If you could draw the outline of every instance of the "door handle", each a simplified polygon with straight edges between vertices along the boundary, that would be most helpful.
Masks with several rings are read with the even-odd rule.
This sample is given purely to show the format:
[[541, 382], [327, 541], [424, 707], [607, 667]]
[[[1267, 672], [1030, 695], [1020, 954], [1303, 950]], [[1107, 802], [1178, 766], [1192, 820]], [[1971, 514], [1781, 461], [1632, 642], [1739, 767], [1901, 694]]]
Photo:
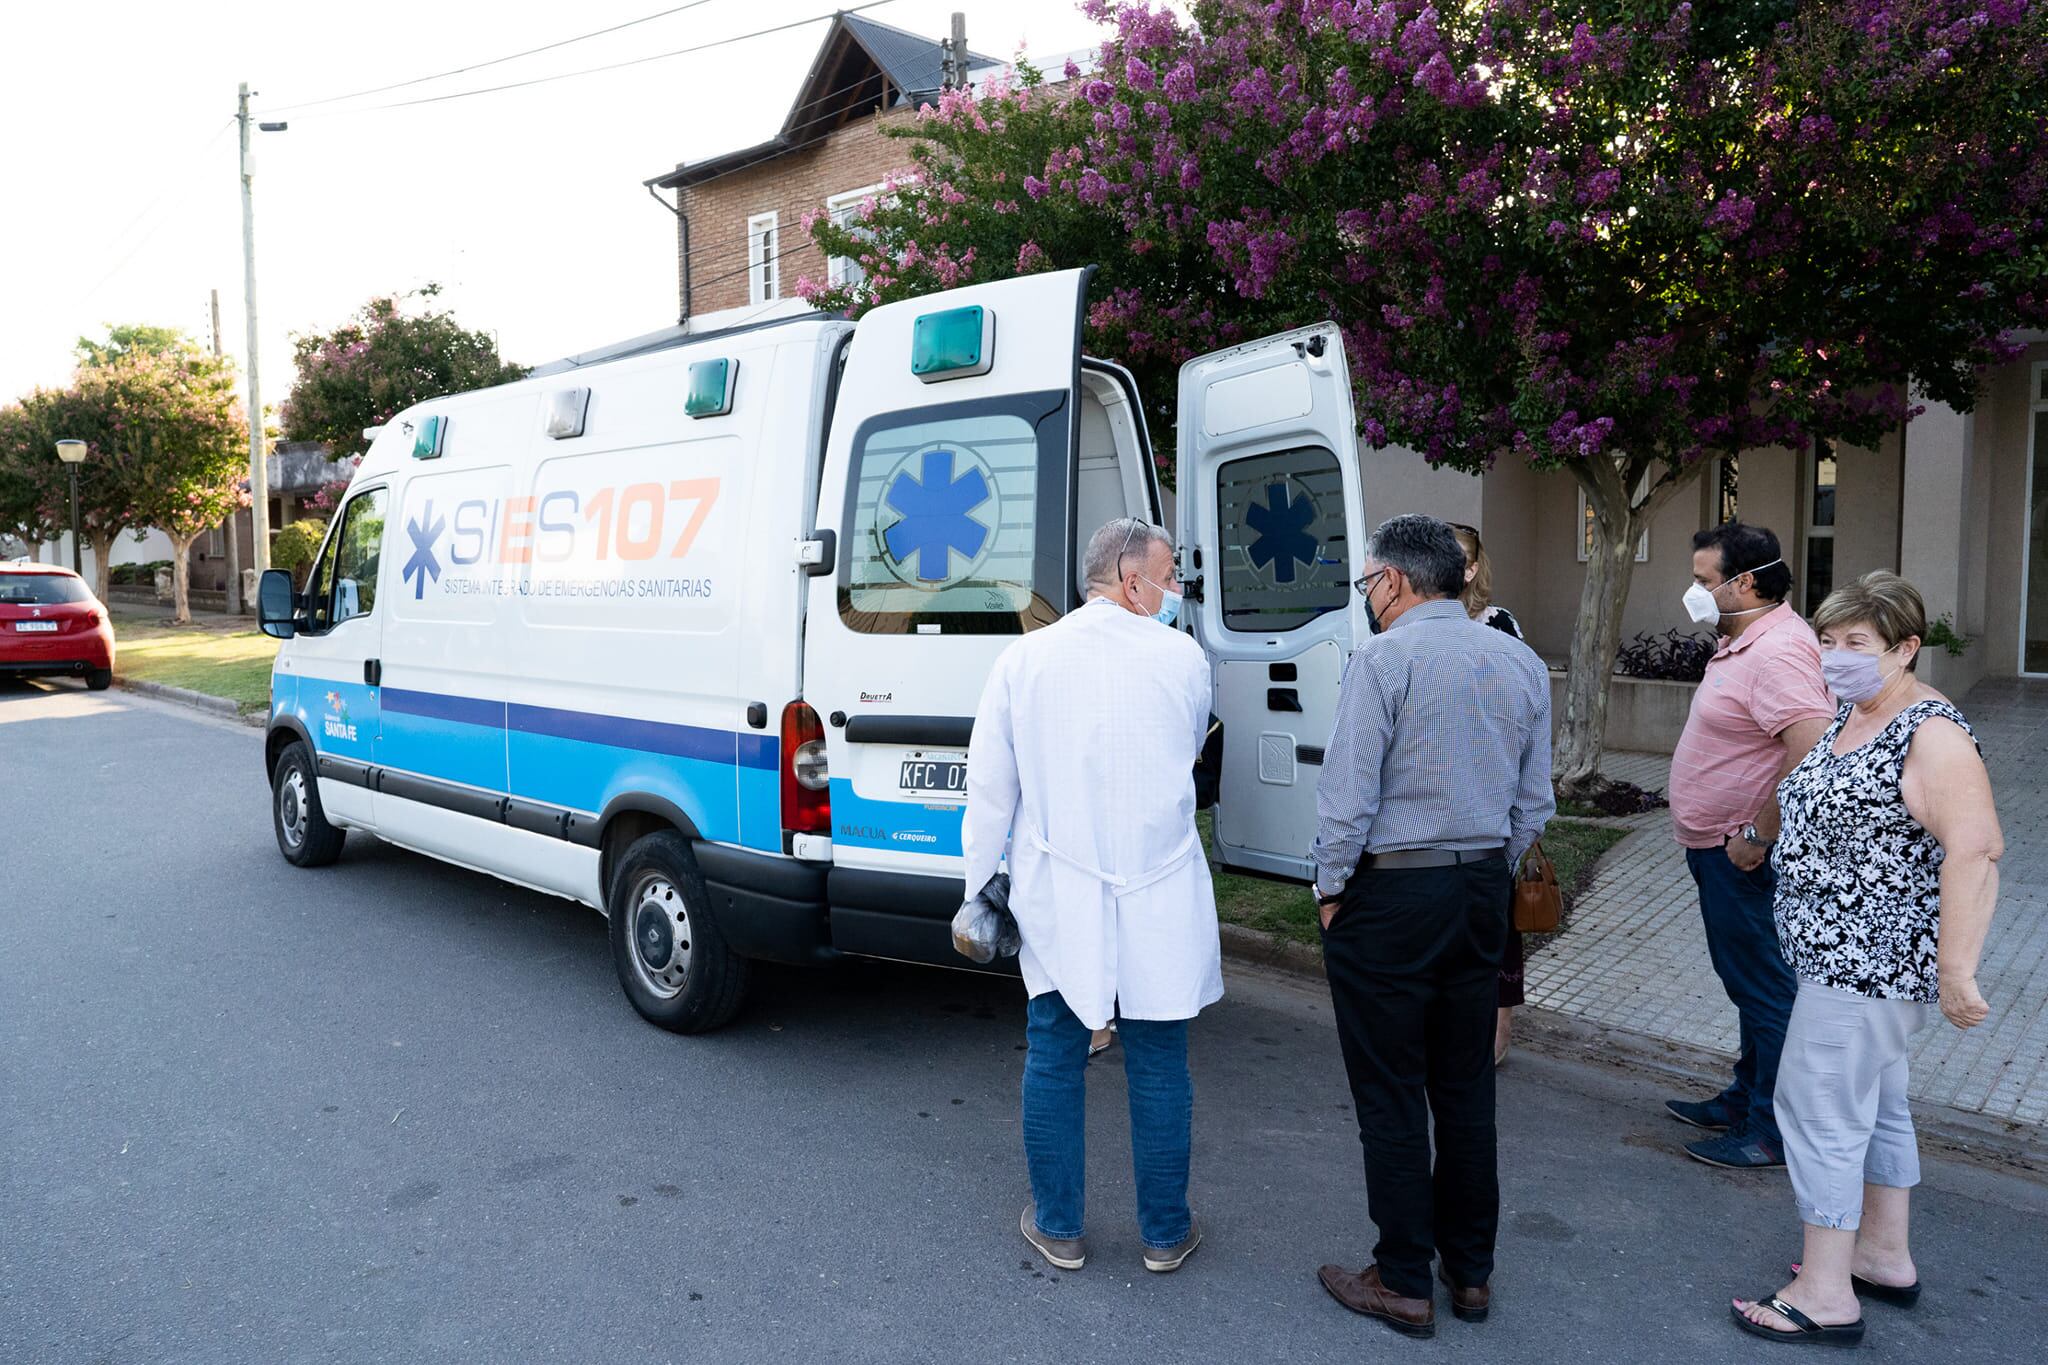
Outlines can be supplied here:
[[1298, 694], [1298, 690], [1294, 688], [1269, 688], [1267, 692], [1268, 711], [1279, 712], [1302, 713], [1303, 709]]
[[381, 685], [381, 659], [371, 658], [364, 661], [364, 682], [372, 687]]

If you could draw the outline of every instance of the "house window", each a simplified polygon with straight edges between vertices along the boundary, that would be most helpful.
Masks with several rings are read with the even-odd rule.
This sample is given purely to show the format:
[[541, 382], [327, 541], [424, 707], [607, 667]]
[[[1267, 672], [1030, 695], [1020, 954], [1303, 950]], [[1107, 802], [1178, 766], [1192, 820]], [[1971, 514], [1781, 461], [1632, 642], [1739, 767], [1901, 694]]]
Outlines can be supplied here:
[[1811, 617], [1834, 587], [1837, 460], [1830, 444], [1816, 440], [1805, 456], [1808, 492], [1808, 512], [1804, 569], [1804, 614]]
[[1716, 514], [1716, 524], [1724, 525], [1739, 520], [1738, 481], [1738, 456], [1730, 455], [1721, 458], [1718, 463], [1715, 510]]
[[2021, 584], [2022, 617], [2020, 670], [2026, 675], [2048, 675], [2048, 363], [2036, 363], [2032, 368], [2027, 433], [2028, 437], [2025, 551]]
[[[1580, 563], [1588, 562], [1591, 558], [1594, 542], [1595, 514], [1582, 486], [1578, 491], [1578, 515], [1579, 537], [1576, 557]], [[1637, 562], [1647, 562], [1649, 558], [1649, 534], [1646, 528], [1637, 543], [1635, 558]], [[1635, 498], [1638, 502], [1647, 495], [1650, 487], [1651, 473], [1646, 471], [1636, 487]]]
[[778, 217], [775, 212], [749, 217], [747, 225], [749, 280], [749, 304], [762, 304], [779, 298]]
[[[835, 227], [851, 230], [860, 220], [860, 207], [864, 200], [883, 194], [882, 185], [874, 185], [832, 196], [825, 201], [828, 218]], [[828, 281], [834, 288], [855, 286], [865, 279], [865, 272], [856, 258], [834, 256], [828, 260]], [[866, 239], [870, 234], [864, 231], [859, 234]]]

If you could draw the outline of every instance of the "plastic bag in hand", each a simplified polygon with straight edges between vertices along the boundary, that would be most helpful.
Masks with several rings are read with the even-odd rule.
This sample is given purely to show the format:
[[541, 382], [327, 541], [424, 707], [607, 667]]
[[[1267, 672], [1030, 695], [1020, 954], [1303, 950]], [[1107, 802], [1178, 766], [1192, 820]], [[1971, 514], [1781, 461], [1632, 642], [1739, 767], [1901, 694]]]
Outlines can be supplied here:
[[1015, 956], [1021, 947], [1021, 937], [1015, 920], [1008, 909], [1010, 882], [1008, 873], [998, 873], [978, 894], [963, 903], [952, 922], [952, 940], [957, 951], [975, 963], [987, 963], [999, 956]]

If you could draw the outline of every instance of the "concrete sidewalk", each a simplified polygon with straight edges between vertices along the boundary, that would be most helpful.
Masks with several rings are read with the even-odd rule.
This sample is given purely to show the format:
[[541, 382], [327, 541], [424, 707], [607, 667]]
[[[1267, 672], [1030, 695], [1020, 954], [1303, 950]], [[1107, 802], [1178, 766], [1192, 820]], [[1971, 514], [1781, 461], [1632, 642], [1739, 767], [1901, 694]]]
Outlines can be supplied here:
[[[1914, 1100], [2009, 1124], [2048, 1125], [2048, 899], [2048, 684], [2000, 679], [1980, 685], [1961, 703], [1986, 752], [2007, 843], [1998, 909], [1979, 972], [1979, 984], [1992, 1010], [1989, 1021], [1966, 1034], [1938, 1019], [1915, 1038], [1911, 1092]], [[1737, 1017], [1711, 967], [1701, 927], [1696, 891], [1664, 811], [1631, 819], [1632, 833], [1602, 860], [1594, 885], [1579, 898], [1566, 932], [1528, 960], [1526, 990], [1529, 1004], [1602, 1027], [1734, 1057], [1738, 1044]], [[1615, 753], [1602, 767], [1608, 775], [1660, 790], [1669, 782], [1667, 756]]]

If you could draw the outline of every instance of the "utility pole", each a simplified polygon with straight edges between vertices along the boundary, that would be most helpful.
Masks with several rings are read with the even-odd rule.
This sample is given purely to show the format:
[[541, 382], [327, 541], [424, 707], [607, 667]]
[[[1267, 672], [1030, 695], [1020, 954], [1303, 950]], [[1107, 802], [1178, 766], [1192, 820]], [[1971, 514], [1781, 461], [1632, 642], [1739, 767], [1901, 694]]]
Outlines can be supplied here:
[[[238, 511], [231, 509], [227, 518], [224, 532], [227, 567], [226, 600], [228, 615], [239, 615], [242, 609], [240, 597], [240, 560], [238, 542]], [[218, 360], [223, 354], [219, 298], [217, 288], [210, 291], [211, 336], [213, 353]]]
[[964, 12], [954, 12], [951, 16], [951, 36], [945, 47], [942, 78], [945, 88], [955, 90], [966, 87], [968, 66], [966, 32], [966, 17]]
[[248, 85], [244, 81], [239, 88], [238, 109], [242, 227], [245, 271], [245, 302], [247, 333], [247, 393], [250, 440], [250, 477], [252, 536], [251, 567], [260, 573], [268, 568], [269, 510], [263, 411], [259, 374], [259, 341], [253, 220], [251, 132]]

